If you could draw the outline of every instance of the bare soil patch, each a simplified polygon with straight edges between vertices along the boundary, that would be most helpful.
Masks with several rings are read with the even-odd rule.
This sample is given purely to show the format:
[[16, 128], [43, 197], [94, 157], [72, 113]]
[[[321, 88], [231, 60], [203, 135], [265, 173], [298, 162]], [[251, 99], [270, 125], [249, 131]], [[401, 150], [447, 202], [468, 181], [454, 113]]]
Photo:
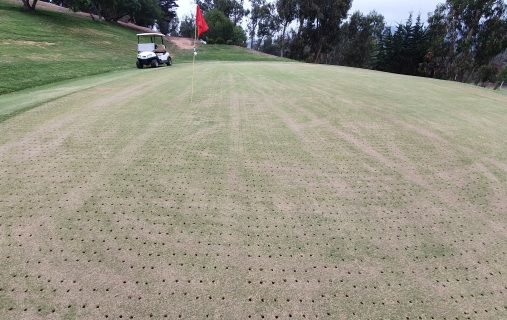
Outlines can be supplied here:
[[17, 45], [42, 47], [46, 47], [55, 45], [55, 43], [48, 42], [42, 41], [37, 41], [17, 40], [12, 40], [8, 39], [0, 42], [0, 45]]

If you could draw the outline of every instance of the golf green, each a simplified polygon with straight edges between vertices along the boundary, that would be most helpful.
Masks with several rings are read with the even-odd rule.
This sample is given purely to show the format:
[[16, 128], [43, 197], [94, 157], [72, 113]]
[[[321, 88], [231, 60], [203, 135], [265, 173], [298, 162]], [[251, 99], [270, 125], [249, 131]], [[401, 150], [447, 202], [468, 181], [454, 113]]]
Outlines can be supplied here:
[[507, 96], [463, 84], [347, 68], [276, 62], [197, 63], [192, 97], [192, 64], [153, 69], [121, 71], [0, 96], [0, 318], [5, 319], [405, 319], [507, 319], [506, 299], [507, 285]]

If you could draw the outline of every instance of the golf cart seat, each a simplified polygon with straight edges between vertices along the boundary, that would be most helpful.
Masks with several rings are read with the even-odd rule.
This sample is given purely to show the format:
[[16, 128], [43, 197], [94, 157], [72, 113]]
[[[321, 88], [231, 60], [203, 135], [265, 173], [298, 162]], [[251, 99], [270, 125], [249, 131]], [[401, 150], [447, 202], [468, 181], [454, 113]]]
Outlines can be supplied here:
[[155, 47], [157, 48], [153, 51], [156, 53], [164, 53], [166, 52], [166, 48], [165, 45], [161, 44], [159, 44]]

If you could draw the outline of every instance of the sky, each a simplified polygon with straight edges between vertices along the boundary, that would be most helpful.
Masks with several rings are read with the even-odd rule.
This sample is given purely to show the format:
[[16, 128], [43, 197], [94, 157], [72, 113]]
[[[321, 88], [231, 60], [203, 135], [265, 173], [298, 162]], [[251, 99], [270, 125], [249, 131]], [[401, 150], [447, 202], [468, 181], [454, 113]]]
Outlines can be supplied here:
[[[375, 10], [385, 16], [387, 24], [392, 25], [405, 21], [411, 11], [416, 15], [420, 13], [424, 21], [426, 20], [428, 13], [434, 11], [437, 4], [446, 1], [444, 0], [353, 0], [352, 8], [349, 14], [357, 10], [366, 13]], [[185, 16], [188, 15], [195, 10], [195, 2], [192, 0], [177, 0], [179, 7], [177, 12], [180, 19]], [[246, 4], [249, 0], [245, 0]], [[271, 2], [275, 0], [267, 0]]]

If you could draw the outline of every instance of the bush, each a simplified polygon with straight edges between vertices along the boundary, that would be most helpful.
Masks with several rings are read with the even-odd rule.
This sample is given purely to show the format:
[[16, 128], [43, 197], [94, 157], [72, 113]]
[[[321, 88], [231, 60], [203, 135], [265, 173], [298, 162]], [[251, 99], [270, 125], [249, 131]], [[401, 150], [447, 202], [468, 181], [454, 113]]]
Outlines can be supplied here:
[[497, 82], [494, 89], [496, 90], [497, 89], [501, 87], [506, 81], [507, 83], [507, 66], [504, 66], [502, 71], [498, 74], [497, 78]]
[[496, 76], [495, 71], [493, 67], [489, 65], [483, 65], [485, 66], [481, 66], [479, 70], [479, 80], [484, 83], [487, 82], [495, 82], [496, 80]]
[[499, 81], [503, 82], [507, 82], [507, 66], [505, 66], [499, 76]]

